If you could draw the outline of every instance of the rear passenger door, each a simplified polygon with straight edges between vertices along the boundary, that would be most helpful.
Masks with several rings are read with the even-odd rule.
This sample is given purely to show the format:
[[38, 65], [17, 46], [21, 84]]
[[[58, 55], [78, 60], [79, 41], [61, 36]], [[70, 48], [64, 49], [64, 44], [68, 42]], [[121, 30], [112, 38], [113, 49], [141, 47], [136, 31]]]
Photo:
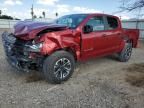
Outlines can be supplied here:
[[108, 51], [111, 51], [109, 52], [117, 50], [119, 48], [121, 40], [121, 34], [122, 36], [120, 23], [118, 19], [119, 18], [116, 18], [112, 16], [105, 16], [106, 25], [105, 32], [106, 33], [104, 33], [107, 38]]

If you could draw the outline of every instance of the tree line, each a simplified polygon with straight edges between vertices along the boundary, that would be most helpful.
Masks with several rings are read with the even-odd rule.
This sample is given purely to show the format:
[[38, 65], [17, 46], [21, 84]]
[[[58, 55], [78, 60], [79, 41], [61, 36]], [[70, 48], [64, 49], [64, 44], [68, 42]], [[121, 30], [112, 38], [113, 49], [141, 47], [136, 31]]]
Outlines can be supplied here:
[[13, 16], [4, 15], [2, 14], [2, 10], [0, 10], [0, 19], [5, 19], [16, 20], [20, 20], [20, 19], [12, 17]]

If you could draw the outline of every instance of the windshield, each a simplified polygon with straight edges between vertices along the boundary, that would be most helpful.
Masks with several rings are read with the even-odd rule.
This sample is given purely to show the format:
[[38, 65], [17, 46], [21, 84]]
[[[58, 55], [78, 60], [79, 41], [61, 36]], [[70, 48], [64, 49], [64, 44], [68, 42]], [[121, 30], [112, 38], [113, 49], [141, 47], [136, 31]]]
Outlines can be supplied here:
[[71, 28], [75, 28], [88, 16], [85, 14], [76, 14], [72, 15], [68, 15], [61, 17], [58, 19], [57, 19], [56, 23], [59, 24], [65, 25]]

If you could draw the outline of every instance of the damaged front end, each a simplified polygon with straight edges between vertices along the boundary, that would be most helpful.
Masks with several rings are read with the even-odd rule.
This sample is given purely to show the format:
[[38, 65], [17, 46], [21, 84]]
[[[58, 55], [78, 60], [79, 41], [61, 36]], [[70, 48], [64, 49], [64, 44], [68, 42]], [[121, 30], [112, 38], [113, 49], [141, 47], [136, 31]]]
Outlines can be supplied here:
[[8, 62], [13, 66], [19, 70], [25, 71], [29, 72], [27, 71], [31, 70], [35, 69], [33, 70], [42, 69], [39, 67], [42, 67], [42, 62], [44, 57], [40, 55], [40, 50], [42, 46], [42, 43], [37, 44], [33, 44], [32, 40], [27, 41], [16, 38], [13, 34], [10, 34], [6, 32], [5, 31], [2, 35], [2, 39], [5, 52], [5, 53], [7, 57]]

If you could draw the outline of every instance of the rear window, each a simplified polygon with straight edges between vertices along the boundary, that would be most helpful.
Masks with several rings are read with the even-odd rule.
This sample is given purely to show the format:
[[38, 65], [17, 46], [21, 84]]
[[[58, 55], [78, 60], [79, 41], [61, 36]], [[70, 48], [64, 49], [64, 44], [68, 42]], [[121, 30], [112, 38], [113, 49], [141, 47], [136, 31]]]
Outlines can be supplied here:
[[116, 18], [111, 17], [107, 17], [108, 24], [108, 28], [106, 29], [111, 30], [118, 28], [118, 22]]

